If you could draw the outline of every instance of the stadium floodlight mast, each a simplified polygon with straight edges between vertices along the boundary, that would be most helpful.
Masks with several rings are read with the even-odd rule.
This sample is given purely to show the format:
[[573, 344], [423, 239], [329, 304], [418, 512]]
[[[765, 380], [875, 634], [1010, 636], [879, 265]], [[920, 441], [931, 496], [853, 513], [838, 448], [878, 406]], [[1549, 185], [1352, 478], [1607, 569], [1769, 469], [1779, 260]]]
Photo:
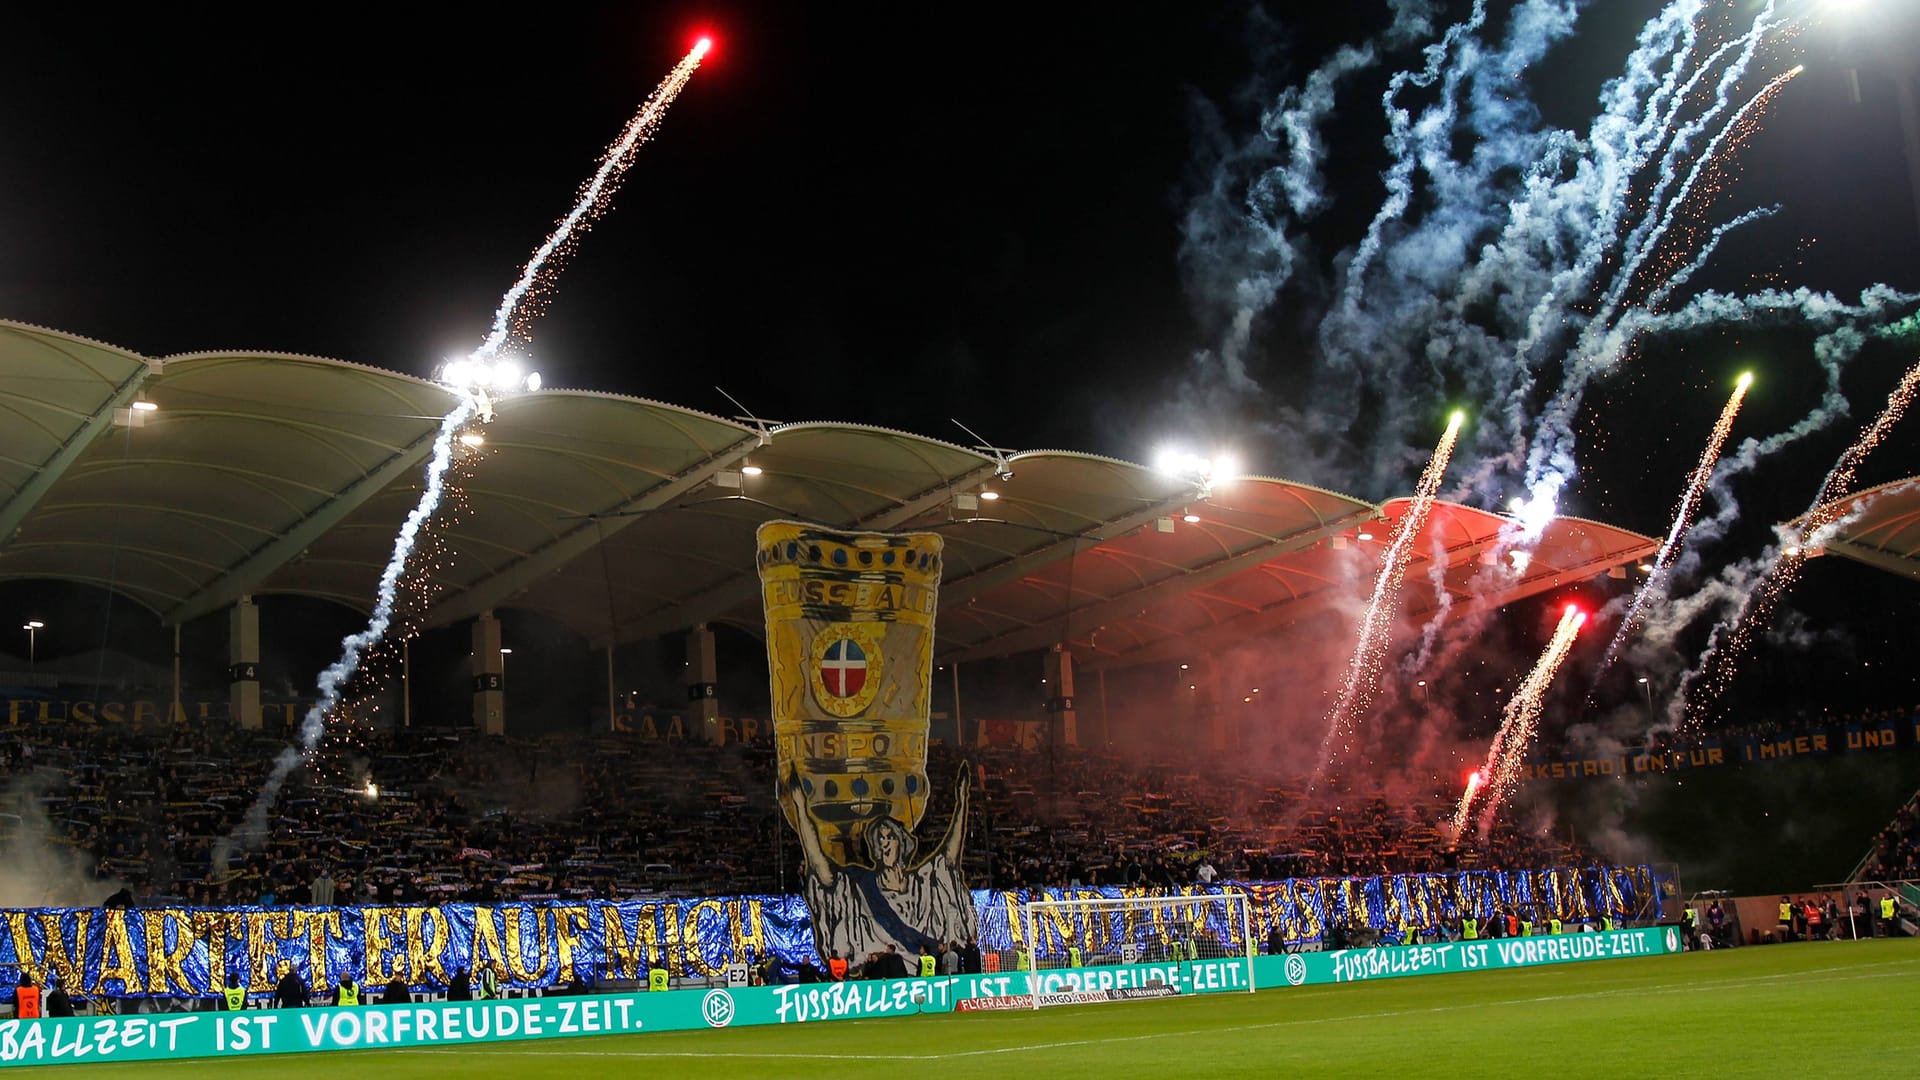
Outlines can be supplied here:
[[46, 624], [39, 620], [30, 620], [22, 626], [29, 633], [29, 648], [30, 674], [35, 672], [37, 667], [36, 654], [36, 635], [38, 630], [44, 628]]

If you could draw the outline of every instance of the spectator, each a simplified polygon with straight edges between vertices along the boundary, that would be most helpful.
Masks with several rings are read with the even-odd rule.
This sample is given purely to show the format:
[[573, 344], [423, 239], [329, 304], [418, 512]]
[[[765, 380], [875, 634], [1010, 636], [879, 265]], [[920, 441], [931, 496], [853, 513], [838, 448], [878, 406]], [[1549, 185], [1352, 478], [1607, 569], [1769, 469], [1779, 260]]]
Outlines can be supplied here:
[[325, 907], [335, 905], [336, 884], [328, 868], [324, 868], [311, 884], [310, 899], [313, 906]]
[[273, 1007], [278, 1009], [291, 1008], [305, 1008], [309, 1006], [310, 995], [307, 986], [295, 973], [290, 962], [283, 960], [279, 964], [280, 977], [275, 989], [273, 1000]]
[[412, 1004], [412, 999], [409, 987], [397, 974], [385, 985], [379, 1004], [385, 1005], [400, 1004]]
[[49, 975], [44, 1007], [45, 1015], [52, 1018], [69, 1018], [74, 1016], [74, 1009], [68, 994], [59, 977]]

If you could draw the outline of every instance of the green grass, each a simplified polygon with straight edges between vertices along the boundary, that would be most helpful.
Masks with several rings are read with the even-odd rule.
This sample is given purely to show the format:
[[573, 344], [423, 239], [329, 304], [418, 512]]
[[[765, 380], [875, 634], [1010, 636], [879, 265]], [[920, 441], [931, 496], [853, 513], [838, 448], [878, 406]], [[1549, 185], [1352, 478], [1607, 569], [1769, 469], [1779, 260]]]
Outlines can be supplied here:
[[1480, 973], [1019, 1012], [981, 1013], [489, 1044], [478, 1046], [5, 1070], [6, 1077], [284, 1077], [329, 1080], [360, 1073], [389, 1077], [580, 1077], [618, 1074], [743, 1078], [814, 1072], [841, 1080], [968, 1074], [1059, 1078], [1140, 1076], [1273, 1077], [1297, 1069], [1340, 1069], [1345, 1075], [1598, 1077], [1843, 1075], [1875, 1078], [1914, 1074], [1920, 1031], [1912, 1021], [1920, 1001], [1920, 939], [1850, 943], [1812, 943]]

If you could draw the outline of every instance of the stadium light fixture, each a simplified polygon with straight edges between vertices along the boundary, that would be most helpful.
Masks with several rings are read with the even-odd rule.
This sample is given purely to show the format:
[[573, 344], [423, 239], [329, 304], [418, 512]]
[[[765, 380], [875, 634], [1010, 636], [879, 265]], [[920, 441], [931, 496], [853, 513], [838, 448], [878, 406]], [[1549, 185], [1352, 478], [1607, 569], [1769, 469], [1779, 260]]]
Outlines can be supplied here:
[[1374, 534], [1369, 531], [1362, 531], [1357, 534], [1357, 539], [1361, 541], [1370, 541], [1374, 539]]
[[1199, 523], [1201, 519], [1199, 515], [1195, 513], [1189, 508], [1183, 512], [1182, 520], [1186, 523], [1191, 524], [1195, 524]]
[[1000, 499], [1000, 493], [989, 489], [983, 489], [979, 494], [979, 499], [986, 501], [994, 501]]
[[155, 402], [143, 400], [132, 402], [131, 409], [142, 412], [152, 412], [157, 411], [159, 407]]
[[1209, 498], [1215, 485], [1227, 483], [1239, 476], [1239, 464], [1232, 455], [1217, 454], [1211, 457], [1199, 455], [1179, 447], [1163, 447], [1154, 455], [1154, 469], [1195, 485], [1202, 499]]
[[744, 462], [740, 470], [744, 476], [752, 477], [762, 475], [763, 471], [763, 467]]
[[37, 664], [36, 651], [36, 636], [39, 629], [45, 628], [46, 624], [39, 620], [30, 620], [22, 626], [29, 634], [30, 675], [35, 672]]
[[476, 448], [484, 445], [485, 439], [483, 435], [477, 432], [465, 432], [460, 437], [460, 441], [462, 445], [470, 448]]

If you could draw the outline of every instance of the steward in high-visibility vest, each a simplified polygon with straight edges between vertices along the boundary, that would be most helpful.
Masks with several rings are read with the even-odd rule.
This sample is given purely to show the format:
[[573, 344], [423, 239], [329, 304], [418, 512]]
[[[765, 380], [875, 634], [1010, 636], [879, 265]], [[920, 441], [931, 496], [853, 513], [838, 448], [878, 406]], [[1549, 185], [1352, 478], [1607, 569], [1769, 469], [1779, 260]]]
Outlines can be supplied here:
[[491, 967], [481, 968], [480, 983], [475, 995], [478, 1000], [490, 1000], [499, 997], [497, 976]]
[[230, 984], [223, 989], [223, 1003], [226, 1011], [243, 1011], [246, 1006], [246, 991], [244, 986]]
[[1000, 973], [1002, 969], [1001, 955], [998, 950], [984, 952], [981, 958], [982, 973]]
[[1603, 931], [1610, 932], [1616, 928], [1611, 914], [1603, 914], [1601, 921], [1601, 928]]
[[1549, 933], [1553, 935], [1560, 935], [1563, 931], [1563, 921], [1557, 917], [1549, 919]]
[[41, 990], [29, 980], [20, 983], [16, 989], [16, 1005], [15, 1016], [20, 1019], [37, 1018], [42, 1017], [42, 999]]
[[1477, 940], [1479, 936], [1478, 920], [1474, 918], [1462, 918], [1462, 940]]
[[848, 973], [848, 961], [838, 955], [837, 951], [833, 951], [827, 963], [829, 977], [834, 981], [845, 981]]
[[648, 988], [650, 992], [657, 992], [669, 990], [669, 973], [665, 968], [655, 967], [649, 970], [648, 977]]
[[1783, 896], [1778, 906], [1778, 921], [1781, 926], [1790, 926], [1793, 920], [1794, 910], [1793, 905], [1789, 899]]
[[1890, 894], [1881, 899], [1879, 903], [1880, 909], [1880, 918], [1890, 924], [1895, 917], [1896, 911], [1896, 902]]
[[1078, 968], [1083, 966], [1083, 956], [1081, 948], [1076, 944], [1068, 947], [1068, 953], [1069, 965], [1074, 968]]
[[937, 973], [937, 959], [929, 953], [923, 952], [918, 959], [918, 973], [921, 978], [933, 978]]
[[1027, 950], [1020, 949], [1016, 951], [1016, 969], [1023, 971], [1031, 969], [1031, 957]]
[[1189, 938], [1185, 944], [1186, 960], [1193, 961], [1198, 959], [1198, 948], [1196, 939]]
[[360, 989], [350, 975], [343, 977], [337, 989], [336, 1005], [346, 1007], [351, 1007], [360, 1005]]
[[1518, 936], [1523, 937], [1532, 936], [1534, 923], [1529, 919], [1521, 919], [1519, 925], [1519, 932]]

